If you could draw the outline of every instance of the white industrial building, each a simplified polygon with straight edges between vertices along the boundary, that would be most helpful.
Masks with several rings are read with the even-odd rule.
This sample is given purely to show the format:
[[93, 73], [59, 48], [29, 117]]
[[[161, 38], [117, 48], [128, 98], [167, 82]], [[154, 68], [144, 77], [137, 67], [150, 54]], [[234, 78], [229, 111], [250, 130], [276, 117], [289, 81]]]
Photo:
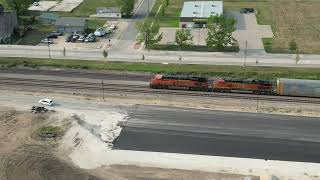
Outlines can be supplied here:
[[116, 7], [100, 7], [96, 8], [96, 13], [97, 17], [101, 17], [114, 18], [121, 18], [121, 12], [120, 8]]
[[180, 28], [193, 28], [191, 27], [199, 28], [206, 27], [207, 22], [207, 18], [211, 17], [209, 16], [222, 15], [223, 13], [223, 1], [187, 1], [186, 3], [185, 1], [180, 15], [180, 22], [179, 24]]

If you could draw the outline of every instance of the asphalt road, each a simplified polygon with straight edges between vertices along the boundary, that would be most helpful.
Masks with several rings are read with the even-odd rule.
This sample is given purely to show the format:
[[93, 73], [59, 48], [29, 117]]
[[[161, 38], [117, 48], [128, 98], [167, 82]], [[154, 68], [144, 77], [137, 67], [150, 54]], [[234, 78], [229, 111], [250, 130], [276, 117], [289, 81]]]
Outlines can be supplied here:
[[129, 110], [129, 120], [115, 144], [115, 149], [170, 152], [177, 153], [196, 154], [239, 157], [279, 160], [315, 162], [320, 162], [320, 137], [319, 132], [320, 122], [319, 118], [314, 118], [287, 116], [245, 113], [185, 109], [160, 108], [142, 106]]
[[[141, 21], [149, 14], [148, 10], [148, 8], [150, 12], [152, 8], [155, 1], [156, 0], [142, 0], [142, 1], [137, 9], [137, 10], [134, 15], [132, 21], [130, 21], [126, 31], [124, 31], [122, 36], [121, 40], [129, 40], [134, 41], [136, 38], [137, 33], [138, 35], [138, 31], [135, 27], [135, 22], [140, 21]], [[149, 5], [149, 9], [148, 7]]]
[[141, 21], [146, 17], [147, 17], [152, 8], [154, 4], [155, 0], [141, 0], [141, 2], [138, 6], [137, 10], [135, 12], [131, 21], [128, 21], [128, 25], [126, 29], [127, 30], [124, 30], [122, 36], [121, 34], [120, 42], [116, 43], [110, 50], [111, 53], [120, 54], [124, 53], [124, 50], [128, 51], [132, 50], [130, 48], [136, 39], [137, 33], [138, 35], [138, 30], [136, 29], [135, 24], [136, 22]]

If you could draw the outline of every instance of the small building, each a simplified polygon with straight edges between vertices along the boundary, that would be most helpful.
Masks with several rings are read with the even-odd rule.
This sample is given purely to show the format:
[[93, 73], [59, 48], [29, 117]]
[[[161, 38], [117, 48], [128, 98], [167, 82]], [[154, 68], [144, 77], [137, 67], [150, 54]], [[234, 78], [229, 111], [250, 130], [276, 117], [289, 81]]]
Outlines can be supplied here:
[[194, 28], [192, 27], [199, 28], [206, 27], [207, 21], [207, 20], [210, 16], [221, 15], [223, 14], [223, 2], [221, 1], [187, 1], [186, 3], [185, 1], [180, 15], [180, 20], [179, 27], [184, 28]]
[[121, 18], [121, 12], [120, 8], [116, 7], [100, 7], [96, 8], [96, 13], [97, 17], [101, 17], [116, 18]]
[[58, 32], [64, 33], [81, 32], [85, 32], [85, 31], [87, 28], [87, 21], [85, 18], [73, 17], [61, 17], [57, 19], [55, 25]]
[[49, 13], [45, 12], [46, 13], [42, 13], [39, 17], [38, 19], [41, 23], [46, 24], [54, 24], [59, 17], [59, 15], [53, 13]]
[[0, 3], [0, 43], [2, 43], [6, 41], [10, 38], [14, 31], [14, 29], [18, 27], [18, 23], [17, 16], [15, 11], [9, 12], [4, 11], [4, 9], [2, 5]]

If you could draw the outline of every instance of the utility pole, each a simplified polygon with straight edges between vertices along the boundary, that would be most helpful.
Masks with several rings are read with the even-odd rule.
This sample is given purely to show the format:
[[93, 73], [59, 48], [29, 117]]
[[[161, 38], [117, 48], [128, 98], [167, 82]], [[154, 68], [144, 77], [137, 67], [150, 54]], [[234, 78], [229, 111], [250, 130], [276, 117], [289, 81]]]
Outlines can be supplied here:
[[247, 41], [246, 39], [245, 46], [245, 52], [243, 53], [245, 53], [244, 66], [245, 68], [246, 64], [247, 52]]
[[51, 59], [50, 45], [50, 39], [48, 37], [47, 41], [48, 39], [47, 45], [48, 43], [48, 51], [49, 59]]
[[104, 94], [104, 83], [102, 79], [101, 81], [102, 89], [102, 93], [103, 101], [105, 101]]
[[258, 107], [259, 109], [258, 104], [258, 100], [257, 98], [256, 105], [256, 111], [258, 114], [259, 110]]
[[200, 46], [200, 28], [198, 28], [198, 46]]
[[148, 0], [148, 15], [146, 16], [149, 16], [150, 10], [149, 3], [150, 5], [149, 1], [151, 0]]

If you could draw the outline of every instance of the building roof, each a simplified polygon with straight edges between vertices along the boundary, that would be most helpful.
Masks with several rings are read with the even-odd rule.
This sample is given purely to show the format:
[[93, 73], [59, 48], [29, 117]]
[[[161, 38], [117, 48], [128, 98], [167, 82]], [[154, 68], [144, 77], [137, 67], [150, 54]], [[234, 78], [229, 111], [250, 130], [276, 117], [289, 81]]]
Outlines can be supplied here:
[[186, 1], [188, 2], [184, 2], [183, 8], [180, 17], [189, 17], [206, 18], [210, 17], [212, 14], [212, 16], [217, 15], [222, 15], [223, 13], [223, 2], [221, 1]]
[[96, 10], [97, 13], [121, 13], [121, 11], [119, 7], [97, 7]]
[[61, 17], [58, 19], [57, 20], [55, 24], [57, 26], [71, 26], [84, 27], [86, 23], [86, 19], [85, 18], [73, 17]]
[[52, 13], [44, 13], [40, 15], [39, 18], [45, 19], [49, 19], [56, 20], [59, 18], [59, 15]]

